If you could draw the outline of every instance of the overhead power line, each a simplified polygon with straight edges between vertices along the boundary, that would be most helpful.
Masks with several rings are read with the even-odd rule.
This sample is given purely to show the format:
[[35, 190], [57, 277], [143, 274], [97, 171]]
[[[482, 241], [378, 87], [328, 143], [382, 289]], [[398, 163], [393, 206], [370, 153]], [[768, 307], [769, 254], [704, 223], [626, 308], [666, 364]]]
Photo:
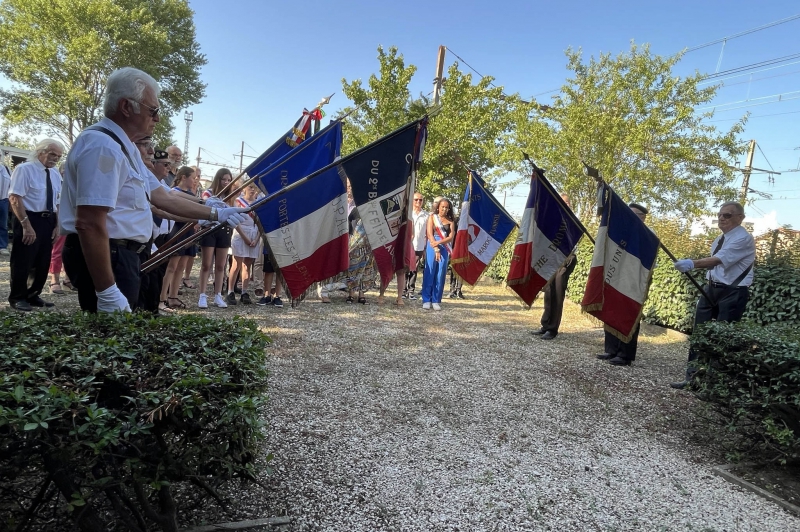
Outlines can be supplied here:
[[684, 53], [688, 53], [731, 40], [740, 37], [766, 29], [792, 21], [800, 18], [800, 14], [797, 14], [790, 17], [773, 22], [754, 28], [747, 30], [725, 37], [703, 44], [686, 49]]

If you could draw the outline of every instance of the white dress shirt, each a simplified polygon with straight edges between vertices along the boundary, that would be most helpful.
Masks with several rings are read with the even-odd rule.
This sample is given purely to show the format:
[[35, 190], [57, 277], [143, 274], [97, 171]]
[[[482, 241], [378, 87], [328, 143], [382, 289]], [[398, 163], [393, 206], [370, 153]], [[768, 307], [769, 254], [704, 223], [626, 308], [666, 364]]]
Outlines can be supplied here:
[[7, 199], [9, 192], [11, 175], [5, 166], [0, 162], [0, 200]]
[[[742, 226], [737, 226], [724, 234], [723, 246], [713, 255], [721, 260], [721, 264], [714, 267], [707, 272], [707, 279], [728, 285], [732, 284], [755, 260], [755, 244], [753, 236]], [[747, 274], [737, 286], [748, 286], [752, 285], [754, 274], [752, 267]], [[722, 234], [713, 241], [711, 247], [712, 253], [716, 248]]]
[[[47, 210], [46, 194], [47, 180], [46, 168], [37, 158], [17, 166], [12, 173], [9, 194], [15, 194], [21, 197], [23, 206], [27, 211], [36, 212], [43, 212]], [[56, 168], [50, 168], [49, 171], [53, 195], [53, 210], [58, 211], [59, 197], [62, 187], [62, 180], [61, 176]]]
[[120, 127], [108, 118], [104, 118], [97, 124], [114, 132], [122, 142], [131, 158], [133, 167], [115, 139], [100, 131], [86, 130], [79, 135], [67, 157], [64, 182], [64, 192], [60, 222], [61, 234], [74, 234], [77, 206], [93, 206], [108, 207], [107, 228], [109, 239], [128, 239], [144, 243], [150, 239], [152, 232], [152, 216], [148, 197], [153, 181], [157, 181], [145, 166], [137, 149]]
[[429, 214], [424, 208], [418, 213], [412, 212], [413, 230], [413, 246], [415, 251], [425, 251], [427, 240], [427, 221]]

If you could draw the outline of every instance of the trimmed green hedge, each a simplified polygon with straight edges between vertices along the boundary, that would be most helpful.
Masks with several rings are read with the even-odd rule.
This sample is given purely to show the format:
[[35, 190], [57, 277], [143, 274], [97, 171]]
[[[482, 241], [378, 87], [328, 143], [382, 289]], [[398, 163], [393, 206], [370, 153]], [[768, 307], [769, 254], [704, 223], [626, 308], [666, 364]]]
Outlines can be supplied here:
[[[0, 528], [43, 528], [35, 519], [54, 503], [53, 493], [61, 495], [66, 513], [54, 513], [70, 519], [80, 530], [110, 530], [112, 521], [118, 529], [139, 530], [152, 529], [177, 530], [177, 506], [172, 485], [180, 482], [215, 497], [215, 484], [234, 477], [254, 478], [258, 444], [265, 434], [259, 412], [266, 400], [267, 370], [265, 348], [269, 340], [252, 322], [240, 319], [224, 321], [196, 316], [154, 317], [148, 314], [99, 314], [36, 312], [27, 314], [0, 313], [0, 453], [0, 477], [21, 480], [6, 484], [0, 500]], [[31, 494], [38, 492], [43, 496], [37, 500]]]
[[698, 374], [700, 386], [697, 392], [700, 397], [715, 404], [728, 421], [730, 427], [752, 438], [763, 452], [768, 453], [769, 458], [779, 457], [785, 460], [797, 458], [800, 451], [800, 332], [794, 324], [774, 323], [766, 326], [745, 321], [737, 323], [713, 322], [702, 324], [691, 338], [692, 347], [698, 353], [701, 370]]

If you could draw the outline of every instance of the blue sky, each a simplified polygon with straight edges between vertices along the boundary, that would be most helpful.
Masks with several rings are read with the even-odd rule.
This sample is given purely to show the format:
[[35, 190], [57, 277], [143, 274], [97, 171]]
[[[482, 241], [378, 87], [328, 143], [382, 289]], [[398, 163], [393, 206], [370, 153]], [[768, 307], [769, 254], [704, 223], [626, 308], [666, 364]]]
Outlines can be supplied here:
[[[567, 76], [564, 49], [579, 46], [586, 55], [627, 51], [631, 41], [650, 43], [653, 53], [666, 55], [799, 14], [800, 3], [792, 1], [768, 1], [757, 4], [742, 1], [608, 2], [494, 2], [460, 1], [419, 2], [316, 1], [288, 2], [235, 1], [224, 3], [206, 0], [190, 2], [196, 14], [197, 40], [209, 60], [201, 76], [208, 85], [205, 101], [191, 109], [194, 113], [190, 139], [190, 156], [193, 160], [202, 146], [201, 159], [239, 166], [233, 155], [245, 140], [245, 155], [256, 155], [270, 145], [298, 116], [303, 107], [314, 106], [322, 96], [337, 92], [327, 110], [330, 117], [349, 103], [341, 92], [341, 78], [365, 80], [377, 70], [377, 46], [397, 46], [407, 62], [420, 68], [412, 83], [413, 94], [430, 92], [439, 44], [448, 46], [447, 65], [456, 60], [454, 52], [481, 74], [493, 76], [507, 91], [546, 102]], [[763, 153], [757, 150], [753, 166], [781, 171], [798, 168], [800, 140], [800, 99], [760, 105], [761, 98], [800, 91], [800, 63], [729, 79], [714, 103], [723, 105], [714, 117], [719, 127], [728, 127], [748, 110], [752, 113], [744, 137], [756, 139]], [[727, 41], [718, 70], [725, 70], [800, 52], [800, 19]], [[764, 174], [751, 176], [751, 188], [791, 200], [760, 200], [747, 209], [751, 217], [775, 216], [778, 222], [800, 228], [800, 172], [775, 176], [773, 185]], [[716, 71], [723, 45], [719, 44], [687, 54], [678, 66], [678, 74]], [[508, 210], [521, 213], [527, 192], [520, 186], [506, 196]], [[183, 145], [183, 123], [178, 119], [177, 137]], [[209, 165], [205, 174], [216, 170]]]
[[[671, 2], [574, 0], [570, 2], [518, 1], [495, 2], [460, 0], [387, 2], [306, 0], [302, 2], [197, 0], [189, 2], [195, 13], [197, 40], [208, 61], [201, 74], [208, 91], [203, 103], [189, 109], [195, 114], [191, 127], [189, 157], [194, 162], [200, 146], [202, 160], [222, 163], [238, 169], [237, 155], [244, 140], [246, 155], [257, 156], [295, 121], [304, 107], [313, 107], [322, 96], [337, 93], [326, 110], [330, 118], [349, 103], [341, 92], [341, 78], [365, 80], [377, 70], [377, 46], [397, 46], [407, 62], [419, 68], [411, 87], [414, 94], [430, 92], [439, 44], [448, 46], [447, 65], [456, 60], [455, 52], [482, 75], [490, 75], [507, 91], [547, 102], [552, 93], [542, 94], [560, 87], [568, 74], [564, 52], [567, 47], [581, 48], [586, 56], [627, 51], [631, 41], [650, 43], [653, 53], [667, 55], [799, 14], [800, 2], [793, 0], [750, 2], [735, 0], [676, 0]], [[714, 119], [725, 129], [749, 110], [752, 115], [743, 138], [759, 142], [753, 166], [783, 170], [799, 168], [800, 148], [800, 97], [800, 72], [800, 62], [727, 80], [714, 103], [721, 106]], [[719, 71], [800, 52], [800, 19], [726, 42]], [[747, 208], [750, 217], [774, 216], [779, 223], [800, 227], [800, 172], [777, 175], [772, 184], [763, 173], [751, 177], [751, 188], [774, 195], [774, 200], [760, 200]], [[676, 73], [716, 72], [723, 45], [719, 44], [686, 54]], [[511, 213], [521, 213], [527, 192], [520, 186], [509, 193], [505, 201]], [[184, 142], [183, 111], [174, 120], [180, 147]], [[756, 99], [781, 94], [783, 102], [754, 105], [768, 101]], [[217, 167], [203, 164], [204, 176], [212, 175]], [[471, 71], [463, 62], [462, 71]]]

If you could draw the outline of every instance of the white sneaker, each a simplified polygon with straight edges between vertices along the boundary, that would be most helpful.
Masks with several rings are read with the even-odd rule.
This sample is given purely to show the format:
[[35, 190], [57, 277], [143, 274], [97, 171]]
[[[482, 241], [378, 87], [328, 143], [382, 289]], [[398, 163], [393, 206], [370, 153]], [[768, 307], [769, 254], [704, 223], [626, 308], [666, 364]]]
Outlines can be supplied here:
[[228, 306], [224, 299], [220, 293], [217, 293], [215, 296], [214, 302], [217, 307], [222, 308], [227, 308]]
[[423, 303], [422, 307], [424, 310], [428, 310], [431, 309], [431, 304], [430, 302], [427, 302]]
[[199, 297], [198, 304], [198, 308], [203, 309], [207, 309], [208, 307], [207, 300], [207, 296], [205, 293], [201, 293]]
[[0, 255], [7, 256], [8, 256], [10, 255], [9, 251], [5, 248], [1, 249], [0, 250]]
[[442, 310], [440, 304], [436, 303], [434, 303], [432, 304], [433, 310], [437, 311], [441, 311]]

